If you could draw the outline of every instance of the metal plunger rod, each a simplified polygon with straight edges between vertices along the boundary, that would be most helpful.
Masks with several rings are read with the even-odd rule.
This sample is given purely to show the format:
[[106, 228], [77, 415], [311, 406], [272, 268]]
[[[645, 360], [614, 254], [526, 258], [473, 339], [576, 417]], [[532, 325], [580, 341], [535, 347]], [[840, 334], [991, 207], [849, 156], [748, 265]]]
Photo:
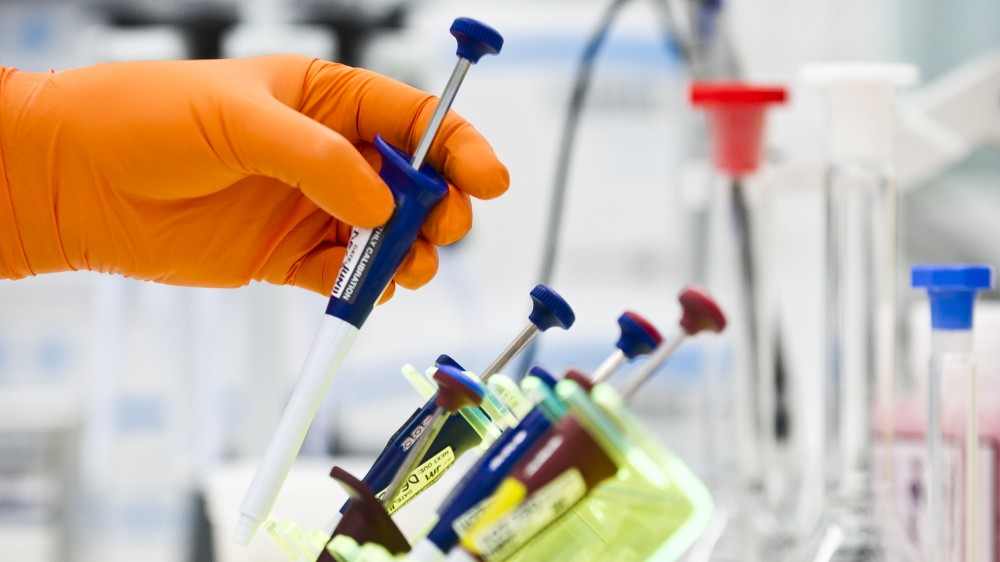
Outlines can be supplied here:
[[630, 400], [638, 390], [649, 378], [655, 372], [664, 364], [687, 338], [689, 334], [685, 333], [684, 334], [659, 346], [642, 366], [639, 371], [632, 379], [622, 394], [626, 401]]
[[528, 323], [516, 337], [500, 355], [480, 374], [480, 378], [485, 381], [490, 376], [499, 372], [507, 366], [513, 358], [519, 354], [534, 338], [540, 331], [538, 327], [532, 323]]
[[623, 351], [617, 349], [605, 359], [592, 374], [591, 379], [595, 385], [604, 381], [627, 361], [628, 358]]
[[432, 115], [427, 127], [422, 135], [414, 152], [411, 164], [414, 169], [419, 169], [423, 164], [425, 158], [445, 116], [450, 108], [461, 84], [472, 63], [467, 59], [459, 57]]

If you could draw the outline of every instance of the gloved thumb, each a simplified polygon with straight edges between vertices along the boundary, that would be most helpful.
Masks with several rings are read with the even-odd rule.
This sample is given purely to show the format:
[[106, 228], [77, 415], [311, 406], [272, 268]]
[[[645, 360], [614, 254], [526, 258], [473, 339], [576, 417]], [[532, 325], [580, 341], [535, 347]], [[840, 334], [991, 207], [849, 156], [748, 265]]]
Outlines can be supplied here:
[[[342, 222], [365, 228], [372, 228], [384, 224], [390, 217], [394, 207], [392, 193], [354, 146], [340, 134], [274, 99], [264, 101], [250, 100], [229, 109], [220, 137], [223, 150], [229, 150], [241, 171], [250, 174], [269, 176], [298, 189], [320, 208]], [[218, 153], [221, 148], [210, 140]]]

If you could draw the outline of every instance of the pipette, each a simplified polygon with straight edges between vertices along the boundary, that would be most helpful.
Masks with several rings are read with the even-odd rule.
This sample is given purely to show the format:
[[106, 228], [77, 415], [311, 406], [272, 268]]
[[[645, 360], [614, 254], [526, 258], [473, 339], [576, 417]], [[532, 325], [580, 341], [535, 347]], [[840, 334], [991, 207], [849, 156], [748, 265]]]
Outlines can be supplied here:
[[591, 375], [592, 382], [596, 384], [604, 381], [627, 361], [649, 353], [662, 343], [662, 337], [656, 328], [636, 313], [628, 311], [619, 316], [618, 322], [621, 329], [621, 335], [616, 345], [616, 350], [603, 361]]
[[[604, 419], [598, 408], [589, 406], [585, 398], [589, 385], [578, 385], [568, 377], [557, 387], [571, 392], [559, 396], [575, 398], [570, 404], [575, 414], [561, 420], [526, 451], [521, 451], [516, 463], [504, 471], [510, 474], [502, 479], [496, 474], [490, 476], [490, 486], [496, 490], [468, 527], [468, 533], [461, 537], [466, 552], [452, 550], [454, 559], [462, 560], [472, 551], [490, 558], [498, 553], [492, 549], [508, 549], [517, 544], [522, 544], [543, 527], [546, 518], [552, 518], [564, 512], [597, 484], [615, 474], [617, 467], [626, 464], [656, 480], [658, 470], [620, 435], [613, 424]], [[683, 333], [669, 343], [660, 345], [635, 377], [626, 400], [671, 356], [686, 338], [702, 331], [718, 332], [725, 328], [726, 317], [710, 297], [695, 289], [687, 288], [681, 292], [679, 299], [683, 312], [679, 324]], [[562, 490], [554, 496], [529, 497], [541, 489]], [[511, 518], [532, 518], [530, 523], [511, 523]], [[414, 552], [432, 552], [430, 547], [418, 545]], [[552, 501], [552, 506], [543, 505]]]
[[[458, 541], [460, 534], [474, 525], [493, 492], [512, 468], [565, 413], [565, 408], [552, 390], [556, 383], [555, 379], [538, 366], [532, 368], [527, 379], [535, 378], [540, 384], [551, 388], [539, 388], [533, 398], [534, 405], [515, 428], [507, 431], [486, 451], [438, 509], [438, 520], [425, 539], [419, 542], [410, 553], [410, 559], [416, 562], [432, 562], [441, 559]], [[608, 358], [623, 357], [618, 361], [605, 361], [604, 378], [623, 364], [625, 359], [631, 359], [648, 353], [663, 340], [658, 331], [635, 312], [626, 312], [617, 319], [622, 332], [616, 344], [616, 351]]]
[[622, 394], [626, 401], [632, 398], [638, 390], [676, 351], [685, 339], [702, 331], [721, 332], [726, 326], [727, 322], [726, 317], [712, 298], [699, 290], [688, 287], [681, 292], [679, 299], [683, 312], [679, 324], [682, 333], [673, 340], [659, 346], [633, 377]]
[[[627, 361], [649, 353], [661, 342], [662, 338], [655, 328], [639, 315], [627, 310], [618, 319], [621, 334], [615, 345], [615, 351], [601, 363], [593, 376], [603, 380]], [[518, 419], [522, 419], [535, 405], [525, 397], [524, 393], [514, 380], [503, 374], [493, 374], [487, 382], [488, 387], [508, 405]]]
[[[538, 334], [553, 327], [569, 329], [575, 321], [575, 316], [569, 304], [555, 291], [544, 285], [536, 285], [529, 294], [532, 301], [532, 309], [528, 317], [529, 323], [491, 364], [483, 374], [484, 379], [504, 368]], [[397, 432], [364, 477], [364, 482], [384, 498], [383, 494], [414, 444], [424, 433], [432, 415], [437, 406], [435, 398], [431, 397]], [[479, 435], [464, 419], [448, 418], [437, 438], [419, 459], [421, 463], [428, 462], [427, 454], [435, 455], [438, 451], [450, 447], [454, 459], [481, 442]], [[436, 360], [437, 365], [447, 365], [464, 370], [455, 360], [445, 354]], [[390, 514], [406, 502], [386, 504]], [[502, 419], [493, 418], [493, 423], [500, 424]], [[407, 501], [415, 496], [418, 491], [406, 497]], [[449, 466], [439, 465], [444, 470]], [[348, 507], [346, 503], [340, 513]]]
[[358, 332], [413, 244], [428, 213], [447, 193], [447, 184], [435, 171], [421, 165], [468, 69], [484, 55], [499, 53], [503, 42], [501, 35], [488, 26], [467, 18], [457, 18], [450, 28], [458, 43], [458, 61], [412, 159], [377, 136], [374, 143], [382, 158], [380, 176], [392, 190], [397, 207], [387, 224], [375, 229], [354, 229], [323, 320], [313, 342], [296, 385], [242, 504], [234, 540], [241, 545], [248, 544], [270, 512], [325, 394], [339, 370]]
[[[515, 339], [481, 375], [482, 381], [506, 367], [514, 357], [524, 349], [538, 334], [552, 326], [559, 326], [566, 330], [575, 320], [575, 316], [564, 300], [556, 293], [543, 285], [537, 285], [530, 294], [535, 305], [529, 317], [529, 321]], [[408, 477], [409, 473], [423, 457], [433, 442], [443, 421], [437, 420], [444, 415], [439, 402], [438, 408], [428, 425], [428, 429], [421, 433], [410, 448], [389, 484], [386, 492], [382, 499], [390, 514], [398, 502], [394, 497]], [[437, 430], [431, 430], [434, 423], [438, 424]]]
[[427, 452], [434, 440], [450, 416], [463, 407], [476, 406], [482, 403], [485, 393], [485, 388], [481, 381], [463, 371], [447, 366], [441, 366], [433, 377], [439, 388], [435, 399], [436, 407], [423, 433], [417, 439], [404, 459], [381, 499], [389, 514], [398, 509], [398, 505], [407, 502], [406, 496], [396, 497], [401, 493], [414, 496], [416, 492], [408, 490], [412, 472]]

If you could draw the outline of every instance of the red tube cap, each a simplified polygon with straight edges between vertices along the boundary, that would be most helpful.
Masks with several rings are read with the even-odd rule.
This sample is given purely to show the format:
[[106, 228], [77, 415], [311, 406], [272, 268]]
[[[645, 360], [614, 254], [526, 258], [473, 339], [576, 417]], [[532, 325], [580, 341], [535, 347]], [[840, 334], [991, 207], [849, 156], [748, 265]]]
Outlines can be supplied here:
[[715, 165], [720, 170], [736, 177], [754, 172], [759, 166], [763, 146], [765, 110], [772, 104], [783, 103], [787, 100], [787, 90], [780, 86], [759, 86], [733, 82], [696, 82], [691, 86], [690, 99], [693, 105], [706, 108], [709, 114], [709, 123]]

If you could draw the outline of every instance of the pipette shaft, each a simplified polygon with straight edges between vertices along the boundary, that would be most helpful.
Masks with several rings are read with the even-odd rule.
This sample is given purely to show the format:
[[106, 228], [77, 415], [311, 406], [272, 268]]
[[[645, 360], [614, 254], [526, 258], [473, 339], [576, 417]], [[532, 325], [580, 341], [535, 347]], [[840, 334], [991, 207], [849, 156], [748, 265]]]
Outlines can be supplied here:
[[604, 381], [627, 361], [627, 356], [619, 348], [607, 358], [598, 367], [593, 373], [591, 377], [593, 383], [596, 384]]
[[414, 169], [420, 169], [444, 118], [452, 104], [459, 88], [473, 62], [460, 57], [457, 62], [431, 117], [430, 121], [419, 141], [412, 158], [412, 165]]
[[687, 338], [688, 334], [684, 332], [682, 335], [659, 346], [653, 353], [639, 371], [632, 379], [623, 393], [623, 398], [627, 401], [631, 399], [638, 390], [648, 379], [653, 374], [666, 362]]
[[499, 372], [507, 366], [513, 358], [519, 354], [533, 339], [540, 331], [538, 327], [533, 323], [529, 323], [516, 337], [500, 355], [480, 374], [480, 378], [485, 381], [490, 376]]

